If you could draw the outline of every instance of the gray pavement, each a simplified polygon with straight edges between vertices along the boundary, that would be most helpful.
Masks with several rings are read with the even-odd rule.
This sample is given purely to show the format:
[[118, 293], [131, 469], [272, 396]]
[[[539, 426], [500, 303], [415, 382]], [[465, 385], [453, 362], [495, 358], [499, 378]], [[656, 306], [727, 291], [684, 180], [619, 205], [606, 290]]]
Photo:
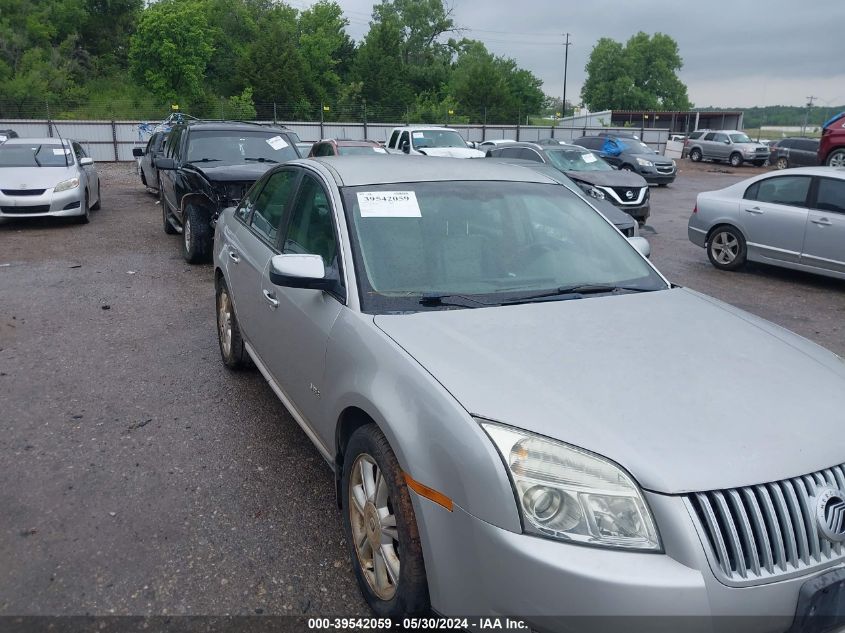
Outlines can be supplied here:
[[[99, 165], [103, 179], [103, 207], [86, 227], [55, 221], [0, 221], [0, 615], [49, 614], [246, 614], [369, 615], [353, 581], [329, 469], [257, 372], [232, 374], [219, 361], [214, 324], [212, 271], [209, 266], [191, 267], [182, 261], [177, 238], [162, 233], [160, 210], [128, 165]], [[715, 271], [704, 252], [686, 241], [686, 223], [697, 192], [727, 185], [757, 170], [711, 173], [712, 165], [686, 165], [674, 186], [652, 190], [653, 217], [643, 233], [652, 243], [653, 261], [673, 281], [718, 297], [771, 320], [845, 355], [845, 283], [757, 265], [737, 274]]]

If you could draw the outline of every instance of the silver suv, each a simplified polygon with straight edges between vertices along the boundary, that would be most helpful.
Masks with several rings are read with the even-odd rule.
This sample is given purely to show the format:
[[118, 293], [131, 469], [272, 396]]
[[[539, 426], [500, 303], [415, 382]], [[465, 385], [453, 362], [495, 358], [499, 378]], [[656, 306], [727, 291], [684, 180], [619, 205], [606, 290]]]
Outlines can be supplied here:
[[696, 162], [706, 159], [718, 162], [727, 161], [734, 167], [739, 167], [745, 162], [749, 162], [756, 166], [763, 166], [769, 158], [769, 150], [766, 145], [755, 142], [743, 132], [735, 130], [698, 130], [691, 134], [685, 149], [691, 161]]

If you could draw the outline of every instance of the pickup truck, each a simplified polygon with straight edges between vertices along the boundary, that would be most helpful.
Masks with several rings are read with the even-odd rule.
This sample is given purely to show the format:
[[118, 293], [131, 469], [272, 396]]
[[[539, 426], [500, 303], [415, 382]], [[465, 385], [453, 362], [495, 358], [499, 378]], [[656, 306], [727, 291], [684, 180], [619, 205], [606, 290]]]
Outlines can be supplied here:
[[460, 158], [477, 158], [486, 156], [484, 152], [470, 148], [458, 132], [451, 128], [430, 126], [406, 126], [393, 129], [387, 143], [388, 152], [401, 152], [412, 155], [442, 156]]

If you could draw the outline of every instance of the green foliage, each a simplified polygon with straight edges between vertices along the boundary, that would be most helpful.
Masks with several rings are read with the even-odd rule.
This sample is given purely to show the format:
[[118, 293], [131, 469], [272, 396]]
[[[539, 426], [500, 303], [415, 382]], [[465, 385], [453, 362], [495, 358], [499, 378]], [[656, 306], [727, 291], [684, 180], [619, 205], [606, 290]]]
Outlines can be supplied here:
[[586, 67], [587, 77], [581, 93], [582, 100], [592, 111], [609, 109], [630, 110], [654, 109], [663, 110], [686, 110], [691, 107], [685, 86], [675, 74], [683, 65], [676, 42], [668, 35], [657, 33], [651, 36], [641, 31], [630, 38], [625, 45], [608, 38], [601, 38], [593, 49]]
[[192, 99], [202, 96], [206, 67], [213, 53], [212, 32], [207, 20], [202, 3], [189, 0], [161, 0], [148, 7], [141, 15], [137, 31], [131, 40], [129, 56], [132, 73], [137, 80], [145, 83], [152, 92], [162, 100], [176, 100], [181, 96]]
[[256, 118], [256, 109], [252, 98], [253, 92], [251, 87], [246, 87], [241, 94], [229, 97], [227, 107], [227, 117], [238, 120], [252, 120]]

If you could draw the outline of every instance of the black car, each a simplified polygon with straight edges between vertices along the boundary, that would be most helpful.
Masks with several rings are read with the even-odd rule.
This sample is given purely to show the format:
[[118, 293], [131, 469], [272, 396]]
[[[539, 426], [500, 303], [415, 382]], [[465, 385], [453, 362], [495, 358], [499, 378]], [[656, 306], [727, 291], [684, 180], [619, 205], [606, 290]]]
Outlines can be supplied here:
[[664, 186], [673, 182], [676, 176], [676, 166], [673, 159], [664, 157], [634, 136], [625, 136], [618, 134], [602, 134], [594, 136], [585, 136], [573, 141], [573, 143], [597, 152], [601, 158], [622, 170], [634, 171], [642, 176], [648, 183]]
[[158, 176], [155, 162], [156, 158], [163, 154], [168, 132], [164, 131], [157, 131], [152, 134], [147, 144], [144, 148], [133, 148], [133, 155], [138, 159], [138, 169], [142, 184], [149, 188], [158, 191], [159, 187]]
[[488, 151], [487, 156], [496, 158], [519, 159], [548, 164], [563, 173], [586, 193], [596, 199], [608, 201], [637, 220], [640, 225], [645, 223], [650, 214], [650, 194], [648, 184], [641, 176], [627, 171], [617, 170], [590, 151], [579, 146], [570, 144], [542, 145], [535, 143], [514, 143]]
[[172, 127], [165, 148], [164, 156], [156, 158], [160, 186], [159, 193], [162, 210], [164, 232], [170, 234], [183, 233], [183, 256], [191, 264], [210, 260], [213, 238], [213, 226], [219, 213], [225, 208], [236, 205], [255, 181], [273, 166], [300, 157], [294, 145], [300, 139], [293, 133], [283, 128], [240, 122], [214, 121], [188, 121]]
[[770, 164], [776, 166], [779, 170], [793, 167], [812, 166], [819, 165], [818, 152], [820, 140], [816, 139], [794, 137], [796, 138], [785, 138], [777, 141], [770, 146], [771, 153], [769, 160]]
[[11, 138], [17, 138], [19, 137], [18, 133], [11, 129], [0, 129], [0, 144]]

